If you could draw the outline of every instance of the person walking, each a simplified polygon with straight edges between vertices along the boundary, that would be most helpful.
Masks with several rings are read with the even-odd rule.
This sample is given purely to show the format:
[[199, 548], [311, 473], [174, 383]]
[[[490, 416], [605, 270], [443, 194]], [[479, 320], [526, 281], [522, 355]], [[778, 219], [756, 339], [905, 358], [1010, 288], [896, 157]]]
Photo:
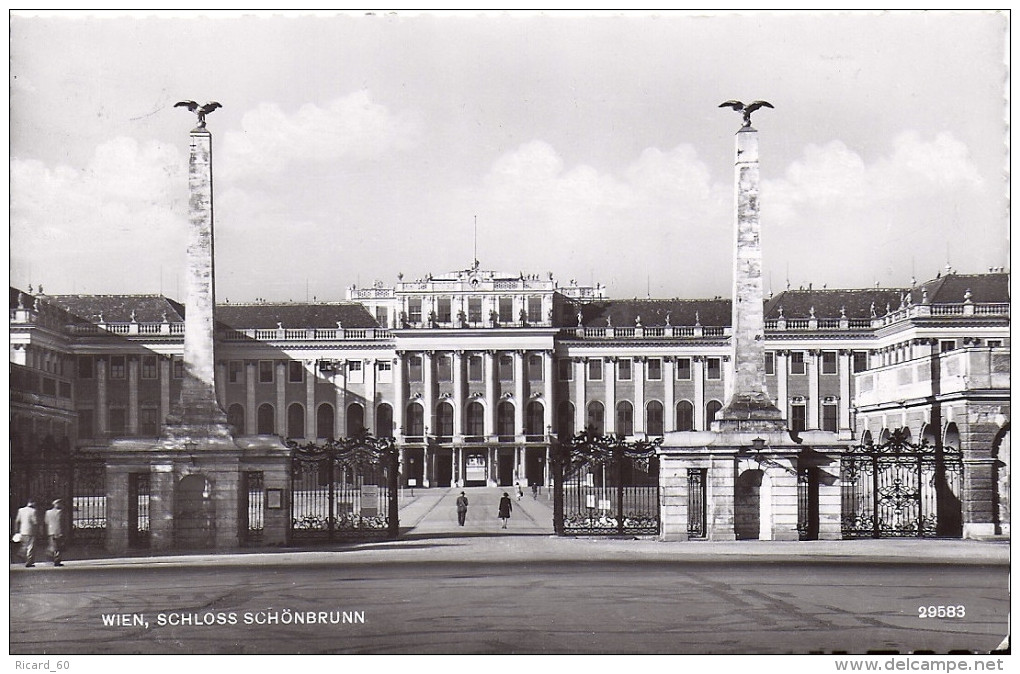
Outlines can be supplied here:
[[28, 569], [34, 567], [36, 538], [41, 534], [42, 524], [40, 516], [36, 508], [35, 500], [29, 499], [26, 505], [18, 510], [15, 521], [15, 525], [24, 551], [26, 561], [25, 565]]
[[458, 522], [460, 526], [465, 526], [466, 515], [468, 507], [468, 500], [464, 492], [462, 491], [456, 501], [456, 506], [458, 518]]
[[517, 501], [520, 502], [524, 494], [523, 490], [519, 482], [515, 483]]
[[502, 528], [506, 529], [513, 508], [511, 500], [508, 493], [504, 492], [502, 497], [500, 500], [498, 508], [498, 517], [503, 521]]
[[45, 522], [46, 532], [49, 539], [49, 550], [55, 567], [63, 566], [61, 558], [65, 540], [64, 531], [64, 519], [63, 502], [60, 498], [53, 501], [52, 506], [45, 514]]

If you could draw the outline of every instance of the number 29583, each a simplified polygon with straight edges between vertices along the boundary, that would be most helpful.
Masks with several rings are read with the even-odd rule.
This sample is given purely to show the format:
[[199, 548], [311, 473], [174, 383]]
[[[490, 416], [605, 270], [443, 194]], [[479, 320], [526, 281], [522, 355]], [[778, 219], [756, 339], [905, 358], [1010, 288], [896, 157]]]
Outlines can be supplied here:
[[918, 618], [922, 619], [941, 618], [963, 618], [966, 614], [965, 606], [961, 605], [931, 605], [927, 606], [918, 606]]

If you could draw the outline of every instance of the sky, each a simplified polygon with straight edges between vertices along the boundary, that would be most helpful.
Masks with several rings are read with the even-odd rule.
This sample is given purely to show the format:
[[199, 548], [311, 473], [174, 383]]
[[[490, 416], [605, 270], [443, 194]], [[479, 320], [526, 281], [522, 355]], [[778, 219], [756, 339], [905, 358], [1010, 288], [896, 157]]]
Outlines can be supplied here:
[[210, 12], [13, 14], [10, 23], [10, 284], [54, 294], [162, 293], [183, 301], [188, 192], [188, 135], [196, 120], [177, 100], [218, 101], [224, 106], [207, 117], [213, 143], [217, 294], [219, 301], [343, 301], [348, 286], [393, 283], [470, 267], [476, 250], [482, 268], [605, 285], [609, 297], [700, 298], [731, 295], [734, 207], [733, 156], [740, 115], [718, 104], [729, 99], [770, 101], [753, 119], [761, 147], [761, 212], [764, 288], [901, 286], [934, 277], [948, 264], [963, 274], [1008, 265], [1007, 23], [1004, 13], [624, 13], [581, 16], [491, 13], [250, 14]]

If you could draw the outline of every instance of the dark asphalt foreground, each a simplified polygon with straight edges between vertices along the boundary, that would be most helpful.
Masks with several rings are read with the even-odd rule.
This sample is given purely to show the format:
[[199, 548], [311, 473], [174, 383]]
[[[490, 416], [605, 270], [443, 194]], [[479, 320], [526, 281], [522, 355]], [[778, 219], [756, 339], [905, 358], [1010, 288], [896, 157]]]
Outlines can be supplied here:
[[[990, 651], [1000, 643], [1008, 628], [1008, 543], [949, 540], [669, 543], [652, 540], [599, 540], [556, 537], [551, 534], [551, 507], [546, 494], [516, 502], [509, 529], [501, 530], [495, 507], [503, 489], [466, 489], [471, 503], [466, 527], [458, 527], [453, 502], [460, 490], [421, 490], [403, 494], [399, 540], [312, 550], [268, 550], [69, 560], [64, 568], [11, 566], [11, 654], [36, 654], [545, 653], [823, 653]], [[919, 618], [921, 606], [964, 606], [962, 618]], [[103, 626], [115, 614], [148, 625]], [[305, 624], [295, 624], [294, 613], [305, 614]]]

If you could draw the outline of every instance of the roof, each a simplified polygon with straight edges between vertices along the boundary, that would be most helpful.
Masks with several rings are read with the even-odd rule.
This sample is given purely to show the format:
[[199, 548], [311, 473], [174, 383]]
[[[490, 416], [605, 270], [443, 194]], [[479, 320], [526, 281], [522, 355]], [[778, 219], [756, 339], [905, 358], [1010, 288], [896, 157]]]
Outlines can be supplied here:
[[970, 301], [974, 303], [1006, 303], [1010, 302], [1009, 287], [1009, 274], [996, 272], [983, 274], [947, 274], [921, 284], [911, 290], [911, 301], [916, 304], [922, 302], [926, 290], [928, 302], [932, 304], [957, 304], [967, 301], [966, 293], [970, 291]]
[[339, 302], [335, 303], [288, 303], [272, 304], [266, 303], [218, 305], [216, 311], [217, 322], [235, 329], [273, 329], [280, 327], [293, 329], [302, 328], [337, 328], [339, 324], [346, 328], [380, 327], [376, 321], [363, 305], [355, 302]]
[[703, 326], [729, 326], [731, 321], [731, 302], [727, 299], [707, 299], [693, 300], [671, 299], [633, 299], [631, 300], [610, 300], [594, 302], [580, 305], [583, 325], [587, 327], [599, 327], [606, 326], [610, 320], [613, 327], [634, 327], [639, 317], [643, 326], [692, 326], [698, 323]]
[[46, 295], [45, 300], [88, 322], [123, 323], [134, 321], [140, 323], [150, 323], [167, 322], [174, 323], [183, 322], [185, 311], [183, 305], [162, 295]]
[[839, 319], [845, 314], [846, 319], [871, 319], [873, 305], [877, 315], [885, 315], [887, 305], [892, 311], [898, 308], [907, 289], [903, 288], [874, 288], [870, 289], [825, 289], [791, 290], [782, 291], [765, 302], [765, 320], [778, 319], [781, 311], [784, 318], [791, 319], [806, 319], [812, 316], [819, 319]]

